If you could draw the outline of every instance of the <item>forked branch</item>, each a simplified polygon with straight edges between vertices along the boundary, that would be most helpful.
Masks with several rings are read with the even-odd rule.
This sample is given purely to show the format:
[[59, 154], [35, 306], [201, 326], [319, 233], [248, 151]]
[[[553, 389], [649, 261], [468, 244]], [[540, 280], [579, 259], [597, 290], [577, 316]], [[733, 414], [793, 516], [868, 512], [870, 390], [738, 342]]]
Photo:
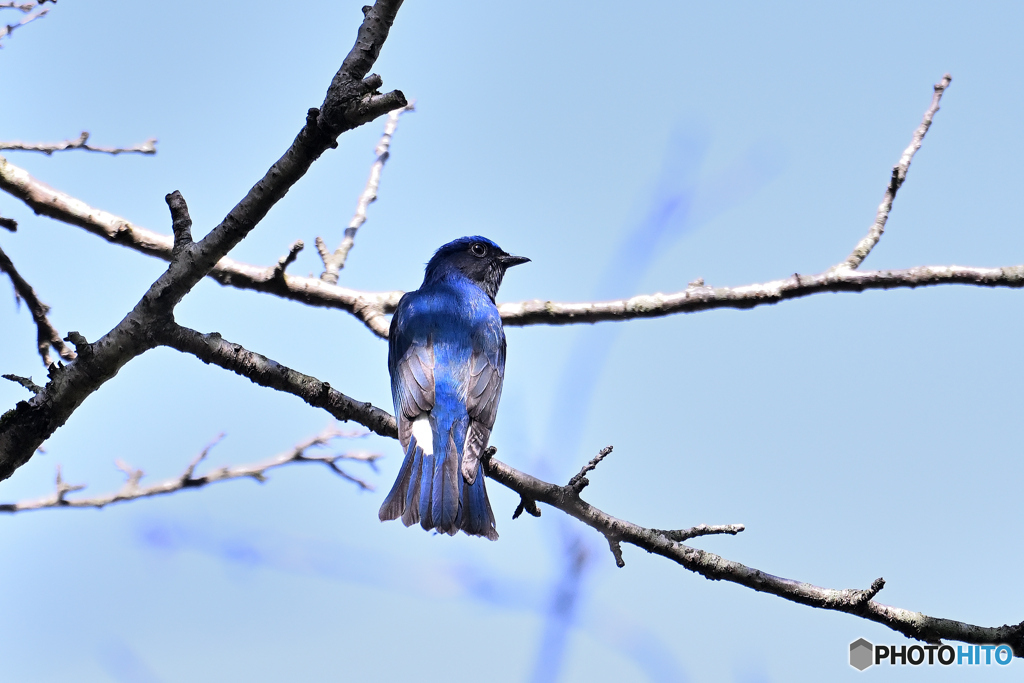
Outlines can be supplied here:
[[618, 567], [624, 566], [621, 544], [627, 543], [661, 556], [711, 580], [724, 580], [808, 606], [848, 613], [886, 626], [910, 638], [931, 642], [945, 639], [978, 644], [1009, 644], [1018, 658], [1024, 656], [1024, 624], [984, 627], [947, 619], [932, 617], [901, 608], [880, 604], [873, 599], [886, 583], [881, 578], [875, 579], [868, 589], [830, 589], [773, 575], [684, 544], [680, 541], [708, 534], [736, 534], [744, 530], [744, 525], [701, 525], [684, 530], [668, 531], [644, 527], [612, 516], [584, 501], [575, 488], [547, 483], [497, 460], [493, 457], [484, 458], [487, 476], [518, 493], [522, 498], [547, 504], [579, 520], [605, 536]]
[[101, 509], [112, 504], [172, 493], [183, 490], [201, 488], [210, 484], [233, 479], [250, 478], [263, 483], [269, 470], [289, 465], [303, 463], [319, 463], [326, 466], [339, 476], [357, 485], [361, 490], [374, 490], [372, 485], [342, 469], [337, 462], [346, 460], [367, 463], [374, 467], [379, 454], [359, 451], [331, 454], [310, 453], [312, 449], [328, 447], [337, 439], [357, 437], [365, 434], [346, 432], [330, 426], [319, 434], [298, 444], [288, 451], [262, 461], [243, 465], [221, 467], [202, 475], [194, 475], [195, 468], [221, 439], [223, 434], [205, 447], [181, 475], [145, 486], [140, 485], [144, 472], [140, 469], [134, 469], [119, 460], [116, 465], [127, 475], [125, 482], [119, 490], [97, 496], [68, 499], [66, 494], [86, 488], [81, 485], [70, 486], [63, 481], [60, 468], [57, 469], [56, 489], [51, 495], [38, 499], [0, 505], [0, 513], [12, 513], [60, 507]]

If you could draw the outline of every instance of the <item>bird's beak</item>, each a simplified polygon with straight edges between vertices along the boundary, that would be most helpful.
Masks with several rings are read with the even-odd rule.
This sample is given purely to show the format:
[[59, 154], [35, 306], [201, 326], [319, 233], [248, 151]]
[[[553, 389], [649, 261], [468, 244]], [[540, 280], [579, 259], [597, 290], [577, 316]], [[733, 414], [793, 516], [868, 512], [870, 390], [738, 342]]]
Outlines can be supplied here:
[[529, 258], [505, 254], [498, 258], [502, 265], [506, 268], [526, 263], [532, 261]]

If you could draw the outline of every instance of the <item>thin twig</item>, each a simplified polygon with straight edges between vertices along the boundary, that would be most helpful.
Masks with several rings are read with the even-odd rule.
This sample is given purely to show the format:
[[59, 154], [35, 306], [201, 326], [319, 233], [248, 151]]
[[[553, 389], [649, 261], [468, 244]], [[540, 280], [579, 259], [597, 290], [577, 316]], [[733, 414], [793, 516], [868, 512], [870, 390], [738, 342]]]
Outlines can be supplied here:
[[389, 113], [386, 121], [384, 133], [375, 149], [376, 159], [371, 167], [370, 174], [365, 187], [358, 200], [356, 211], [345, 232], [341, 244], [333, 254], [329, 253], [324, 242], [320, 237], [316, 237], [316, 246], [325, 267], [320, 279], [331, 284], [337, 284], [339, 271], [344, 268], [348, 253], [354, 245], [354, 239], [358, 230], [366, 222], [368, 205], [376, 201], [381, 175], [385, 164], [389, 158], [391, 139], [397, 127], [399, 116], [408, 111], [414, 111], [415, 101], [410, 101], [407, 105], [396, 109]]
[[337, 464], [341, 459], [373, 464], [381, 455], [357, 451], [335, 454], [309, 454], [310, 449], [329, 446], [335, 439], [362, 436], [366, 433], [343, 432], [335, 427], [330, 427], [321, 433], [302, 442], [285, 452], [266, 460], [251, 464], [219, 468], [200, 476], [194, 474], [195, 467], [221, 439], [222, 435], [206, 446], [181, 475], [146, 486], [139, 486], [144, 473], [141, 469], [134, 469], [119, 459], [115, 464], [125, 475], [126, 479], [120, 490], [88, 498], [67, 499], [66, 494], [83, 489], [82, 485], [70, 486], [63, 482], [59, 465], [57, 472], [56, 489], [54, 493], [42, 498], [0, 505], [0, 512], [12, 513], [59, 507], [84, 508], [102, 508], [111, 504], [171, 493], [186, 489], [200, 488], [209, 484], [232, 479], [249, 478], [264, 482], [268, 470], [296, 463], [322, 463], [341, 477], [356, 484], [363, 490], [374, 490], [372, 485], [340, 468]]
[[701, 524], [687, 529], [675, 530], [654, 530], [666, 537], [677, 542], [683, 542], [692, 538], [709, 535], [717, 535], [722, 534], [735, 535], [745, 530], [744, 524], [712, 525]]
[[904, 151], [897, 165], [893, 167], [889, 183], [877, 212], [875, 221], [870, 228], [868, 234], [857, 245], [845, 261], [833, 267], [837, 269], [857, 269], [881, 238], [896, 195], [906, 178], [912, 159], [920, 147], [938, 109], [942, 95], [951, 82], [951, 74], [946, 74], [939, 83], [934, 86], [934, 92], [931, 104], [925, 113], [921, 123], [914, 133], [910, 144]]
[[74, 360], [77, 356], [75, 352], [65, 345], [60, 334], [50, 322], [47, 316], [50, 309], [47, 305], [40, 301], [34, 290], [24, 278], [19, 274], [8, 256], [0, 248], [0, 272], [7, 273], [14, 287], [17, 296], [26, 302], [37, 328], [37, 349], [46, 367], [52, 365], [52, 359], [49, 352], [51, 347], [64, 359], [69, 361]]
[[4, 217], [0, 217], [0, 228], [3, 228], [12, 232], [16, 232], [18, 224], [14, 219]]
[[23, 377], [11, 374], [2, 374], [0, 377], [16, 383], [23, 387], [34, 394], [39, 394], [43, 388], [35, 384], [31, 377]]
[[155, 138], [149, 138], [146, 142], [129, 147], [102, 147], [87, 144], [90, 134], [84, 130], [77, 139], [70, 139], [56, 143], [27, 143], [19, 141], [0, 142], [0, 150], [34, 151], [51, 155], [55, 152], [71, 150], [82, 150], [116, 155], [126, 153], [137, 153], [147, 155], [154, 155], [156, 151], [155, 145], [157, 141]]
[[301, 240], [296, 240], [290, 247], [288, 253], [279, 259], [274, 269], [274, 278], [283, 278], [287, 267], [293, 263], [304, 247], [304, 242]]
[[613, 446], [609, 445], [599, 451], [599, 453], [582, 468], [579, 473], [573, 476], [568, 483], [568, 488], [574, 490], [577, 494], [583, 490], [590, 482], [585, 475], [589, 472], [594, 470], [600, 462], [612, 452]]

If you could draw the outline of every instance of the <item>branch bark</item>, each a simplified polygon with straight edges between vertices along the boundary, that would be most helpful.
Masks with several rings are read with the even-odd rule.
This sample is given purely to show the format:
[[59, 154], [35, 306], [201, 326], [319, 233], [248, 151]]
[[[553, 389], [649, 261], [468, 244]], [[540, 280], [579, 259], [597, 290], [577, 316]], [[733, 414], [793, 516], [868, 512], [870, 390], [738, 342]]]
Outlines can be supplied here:
[[249, 379], [256, 384], [297, 396], [313, 407], [322, 408], [337, 419], [343, 421], [353, 420], [382, 436], [397, 437], [397, 429], [394, 417], [369, 403], [355, 400], [338, 391], [325, 382], [282, 365], [273, 360], [224, 339], [217, 333], [204, 334], [172, 323], [154, 331], [154, 340], [158, 343], [195, 356], [205, 363], [216, 365]]

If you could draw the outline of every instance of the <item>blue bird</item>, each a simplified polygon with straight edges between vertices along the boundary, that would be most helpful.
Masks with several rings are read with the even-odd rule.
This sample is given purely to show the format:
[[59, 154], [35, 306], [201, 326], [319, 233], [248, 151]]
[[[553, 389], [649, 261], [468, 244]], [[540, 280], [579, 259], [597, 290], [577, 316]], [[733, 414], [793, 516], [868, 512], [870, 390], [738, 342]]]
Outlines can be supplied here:
[[470, 535], [498, 538], [479, 460], [487, 446], [501, 394], [506, 354], [506, 338], [494, 299], [507, 268], [530, 261], [526, 258], [510, 255], [488, 239], [476, 236], [460, 238], [441, 247], [429, 261], [421, 288], [403, 295], [391, 322], [389, 337], [389, 370], [399, 438], [406, 455], [395, 484], [379, 510], [381, 522], [401, 517], [406, 527], [419, 522], [423, 528], [453, 535], [460, 529]]

